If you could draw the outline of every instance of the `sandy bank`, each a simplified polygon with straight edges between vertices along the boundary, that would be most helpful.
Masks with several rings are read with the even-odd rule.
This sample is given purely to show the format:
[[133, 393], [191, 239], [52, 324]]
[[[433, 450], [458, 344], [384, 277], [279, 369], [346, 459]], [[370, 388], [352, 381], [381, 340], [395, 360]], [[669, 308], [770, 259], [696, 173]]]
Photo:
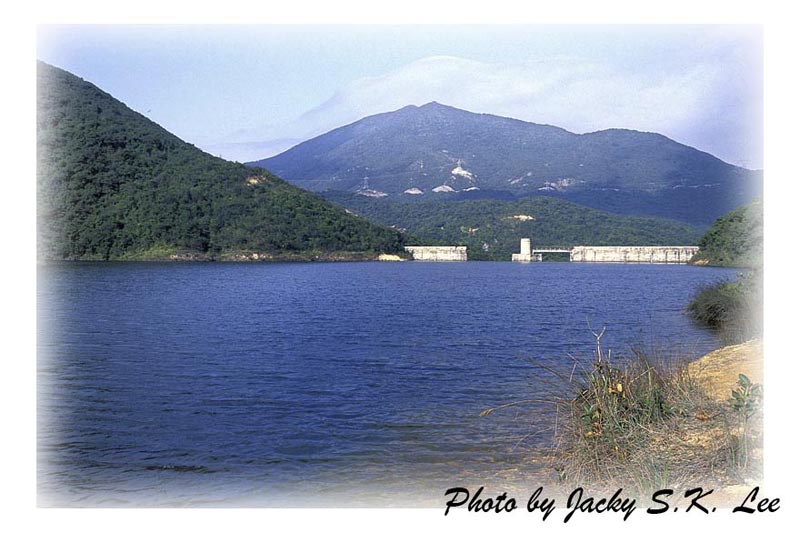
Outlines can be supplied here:
[[744, 374], [754, 383], [763, 384], [763, 343], [761, 339], [757, 339], [742, 344], [727, 346], [709, 353], [697, 360], [689, 364], [689, 371], [696, 378], [697, 382], [710, 396], [719, 401], [727, 401], [731, 396], [731, 391], [736, 388], [739, 374]]
[[[699, 386], [712, 398], [724, 405], [730, 398], [732, 390], [736, 388], [739, 374], [744, 374], [754, 383], [763, 384], [763, 343], [760, 338], [742, 344], [727, 346], [709, 353], [688, 365], [689, 371]], [[751, 471], [749, 476], [744, 472], [745, 478], [739, 483], [729, 484], [717, 487], [715, 492], [709, 499], [709, 503], [729, 507], [740, 503], [753, 487], [759, 484], [759, 475]], [[706, 428], [705, 432], [696, 433], [692, 436], [702, 446], [707, 446], [709, 438], [723, 438]], [[751, 451], [753, 461], [759, 464], [763, 463], [763, 449], [760, 437]]]

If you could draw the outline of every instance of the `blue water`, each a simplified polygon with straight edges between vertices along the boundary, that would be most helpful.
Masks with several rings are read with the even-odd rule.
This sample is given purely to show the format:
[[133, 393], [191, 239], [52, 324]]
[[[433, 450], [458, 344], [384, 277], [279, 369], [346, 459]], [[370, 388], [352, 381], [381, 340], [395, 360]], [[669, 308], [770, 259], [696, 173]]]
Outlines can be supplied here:
[[95, 506], [271, 506], [440, 505], [445, 488], [466, 483], [537, 484], [552, 474], [537, 458], [550, 443], [553, 414], [548, 404], [524, 403], [480, 417], [484, 409], [549, 394], [550, 386], [539, 364], [569, 373], [576, 361], [591, 361], [595, 331], [607, 328], [602, 341], [615, 357], [630, 355], [632, 346], [643, 346], [670, 356], [694, 357], [719, 346], [713, 334], [692, 324], [682, 311], [697, 288], [719, 279], [735, 277], [735, 271], [671, 265], [460, 263], [408, 263], [234, 264], [197, 263], [63, 263], [43, 265], [39, 271], [38, 432], [40, 505]]

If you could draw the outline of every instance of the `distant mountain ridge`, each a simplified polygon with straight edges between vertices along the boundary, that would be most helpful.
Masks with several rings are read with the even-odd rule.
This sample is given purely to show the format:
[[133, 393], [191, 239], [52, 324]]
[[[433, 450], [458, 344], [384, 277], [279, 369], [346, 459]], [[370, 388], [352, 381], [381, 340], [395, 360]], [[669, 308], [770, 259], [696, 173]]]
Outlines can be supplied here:
[[485, 195], [552, 196], [620, 214], [666, 217], [702, 226], [761, 194], [762, 173], [728, 164], [711, 155], [676, 142], [660, 134], [614, 129], [578, 135], [556, 126], [538, 124], [487, 114], [477, 114], [433, 102], [422, 106], [407, 106], [392, 112], [370, 116], [307, 141], [273, 157], [250, 163], [276, 173], [294, 184], [312, 191], [346, 191], [374, 197], [439, 196], [482, 191]]
[[185, 142], [90, 83], [56, 67], [39, 62], [37, 94], [37, 182], [38, 252], [40, 259], [165, 259], [170, 257], [199, 258], [325, 258], [342, 253], [371, 255], [402, 250], [402, 235], [349, 214], [342, 208], [289, 184], [265, 170], [226, 161], [210, 155]]

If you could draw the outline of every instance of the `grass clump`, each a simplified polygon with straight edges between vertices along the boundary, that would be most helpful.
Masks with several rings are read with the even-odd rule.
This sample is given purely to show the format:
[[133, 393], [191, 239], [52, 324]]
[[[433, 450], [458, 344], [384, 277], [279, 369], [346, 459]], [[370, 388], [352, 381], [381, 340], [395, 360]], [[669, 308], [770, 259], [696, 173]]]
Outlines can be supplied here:
[[[553, 463], [561, 482], [571, 486], [626, 487], [641, 497], [661, 488], [690, 488], [710, 483], [725, 485], [739, 483], [746, 471], [749, 450], [743, 446], [750, 438], [748, 427], [740, 431], [730, 421], [734, 416], [735, 406], [722, 404], [709, 397], [698, 385], [685, 364], [669, 362], [636, 349], [631, 356], [613, 363], [610, 351], [604, 353], [600, 345], [601, 334], [595, 334], [597, 341], [594, 361], [586, 366], [577, 362], [571, 376], [561, 376], [565, 381], [558, 404]], [[755, 412], [753, 402], [747, 405], [749, 424]]]

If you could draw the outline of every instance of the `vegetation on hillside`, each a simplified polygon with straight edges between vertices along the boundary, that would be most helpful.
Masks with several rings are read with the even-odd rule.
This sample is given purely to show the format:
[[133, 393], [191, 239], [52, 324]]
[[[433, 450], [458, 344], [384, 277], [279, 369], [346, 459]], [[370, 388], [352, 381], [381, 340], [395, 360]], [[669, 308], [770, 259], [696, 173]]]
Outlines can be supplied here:
[[334, 252], [396, 252], [402, 249], [402, 237], [398, 232], [375, 225], [346, 213], [343, 209], [283, 181], [268, 172], [216, 158], [183, 141], [89, 83], [65, 71], [39, 63], [37, 112], [39, 257], [55, 259], [125, 259], [166, 258], [173, 254], [203, 258], [225, 257], [238, 252], [262, 252], [270, 257], [286, 255], [312, 258]]
[[697, 242], [702, 232], [693, 227], [676, 221], [653, 218], [622, 216], [577, 205], [560, 199], [541, 197], [527, 197], [512, 202], [496, 200], [402, 202], [385, 198], [371, 198], [348, 193], [328, 192], [325, 197], [376, 223], [397, 228], [406, 233], [410, 242], [429, 245], [467, 245], [470, 259], [485, 260], [509, 260], [512, 253], [519, 252], [520, 238], [531, 238], [533, 246], [620, 245], [691, 245]]
[[763, 260], [763, 205], [759, 199], [727, 214], [716, 221], [700, 240], [700, 250], [693, 259], [693, 264], [750, 268], [749, 272], [742, 274], [734, 281], [721, 281], [702, 288], [693, 298], [688, 308], [690, 315], [699, 323], [717, 330], [725, 343], [741, 342], [761, 336], [763, 328], [763, 278], [761, 268]]
[[732, 211], [716, 220], [699, 241], [700, 251], [693, 259], [693, 263], [703, 265], [757, 268], [761, 266], [763, 253], [763, 202], [758, 199], [750, 203]]

